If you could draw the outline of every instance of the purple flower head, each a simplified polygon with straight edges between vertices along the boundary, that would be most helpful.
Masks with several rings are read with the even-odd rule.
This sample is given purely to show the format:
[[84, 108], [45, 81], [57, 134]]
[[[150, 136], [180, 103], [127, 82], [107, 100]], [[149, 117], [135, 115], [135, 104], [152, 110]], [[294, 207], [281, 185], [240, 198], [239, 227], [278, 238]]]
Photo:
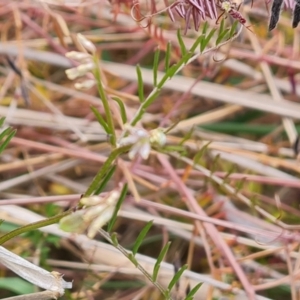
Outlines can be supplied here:
[[185, 20], [186, 25], [185, 30], [185, 34], [190, 27], [191, 29], [191, 18], [193, 21], [195, 30], [199, 29], [201, 21], [206, 19], [207, 17], [213, 19], [217, 19], [216, 0], [178, 0], [171, 5], [168, 11], [171, 18], [173, 22], [175, 19], [173, 13], [174, 10], [179, 16]]

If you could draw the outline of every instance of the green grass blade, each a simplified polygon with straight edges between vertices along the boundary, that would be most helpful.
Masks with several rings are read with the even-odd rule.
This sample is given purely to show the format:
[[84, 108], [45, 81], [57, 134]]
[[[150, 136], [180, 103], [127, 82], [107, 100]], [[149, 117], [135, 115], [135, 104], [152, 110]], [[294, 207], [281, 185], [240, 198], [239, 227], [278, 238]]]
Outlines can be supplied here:
[[35, 289], [34, 285], [25, 280], [18, 277], [10, 277], [6, 278], [0, 278], [0, 289], [3, 293], [4, 290], [10, 291], [16, 294], [20, 295], [24, 295], [22, 298], [24, 299], [26, 296], [24, 294], [34, 293]]
[[138, 83], [138, 94], [140, 102], [143, 103], [145, 99], [144, 98], [144, 86], [143, 82], [141, 69], [139, 65], [137, 65], [136, 68]]
[[122, 204], [126, 196], [128, 188], [128, 186], [129, 185], [125, 184], [122, 190], [119, 198], [116, 205], [115, 209], [111, 218], [111, 219], [108, 224], [107, 230], [109, 233], [112, 229], [112, 228], [114, 225], [117, 218], [118, 211], [119, 211]]
[[133, 255], [137, 255], [135, 254], [137, 253], [139, 248], [148, 232], [152, 226], [153, 224], [153, 220], [150, 220], [145, 226], [140, 233], [135, 242], [132, 251]]
[[174, 276], [168, 286], [168, 290], [171, 291], [174, 286], [179, 280], [183, 273], [188, 267], [189, 266], [185, 265], [183, 266], [182, 266]]
[[115, 96], [111, 98], [113, 99], [113, 100], [117, 102], [120, 108], [121, 117], [123, 122], [123, 124], [127, 123], [127, 117], [124, 103], [123, 102], [121, 99]]
[[163, 260], [171, 244], [170, 240], [163, 248], [160, 253], [154, 266], [153, 273], [152, 277], [153, 281], [156, 281], [158, 276], [158, 274], [160, 267], [161, 263]]
[[106, 122], [103, 118], [99, 112], [95, 107], [91, 106], [91, 110], [92, 110], [96, 118], [99, 123], [103, 128], [107, 134], [110, 134], [111, 133], [109, 128]]
[[159, 61], [160, 54], [160, 50], [158, 48], [155, 52], [154, 56], [153, 67], [153, 84], [155, 88], [157, 85], [157, 77]]

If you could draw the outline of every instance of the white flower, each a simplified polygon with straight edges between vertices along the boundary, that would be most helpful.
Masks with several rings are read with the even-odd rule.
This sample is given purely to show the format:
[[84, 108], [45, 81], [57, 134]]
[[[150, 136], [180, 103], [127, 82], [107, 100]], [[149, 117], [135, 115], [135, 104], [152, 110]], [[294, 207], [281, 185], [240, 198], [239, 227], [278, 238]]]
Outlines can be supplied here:
[[127, 124], [125, 126], [125, 130], [129, 131], [130, 134], [126, 137], [122, 138], [119, 142], [119, 146], [123, 146], [133, 144], [129, 152], [129, 158], [132, 159], [138, 155], [144, 159], [148, 159], [151, 149], [151, 144], [157, 144], [161, 146], [166, 143], [166, 137], [162, 129], [156, 129], [149, 132], [141, 128], [135, 128]]
[[72, 214], [65, 217], [60, 220], [60, 228], [65, 231], [70, 232], [74, 232], [83, 233], [87, 228], [87, 236], [92, 239], [96, 234], [99, 228], [105, 225], [111, 218], [113, 214], [115, 207], [116, 203], [120, 196], [120, 192], [116, 190], [111, 191], [108, 195], [104, 197], [99, 196], [85, 197], [80, 200], [80, 204], [84, 205], [85, 208], [77, 211]]
[[224, 11], [228, 13], [231, 9], [232, 5], [231, 2], [227, 1], [223, 1], [225, 2], [222, 2], [221, 7]]
[[78, 33], [77, 36], [77, 38], [79, 42], [85, 50], [86, 50], [93, 54], [96, 52], [96, 48], [94, 44], [83, 36], [82, 34]]
[[65, 289], [72, 289], [72, 282], [67, 282], [63, 279], [61, 274], [57, 272], [49, 272], [36, 265], [33, 264], [19, 256], [15, 254], [0, 246], [0, 262], [8, 268], [26, 280], [32, 283], [37, 286], [50, 291], [57, 292], [62, 296]]
[[66, 57], [77, 61], [78, 62], [88, 62], [92, 60], [92, 58], [90, 54], [76, 51], [70, 51], [65, 54]]
[[73, 80], [77, 78], [77, 77], [81, 77], [85, 75], [90, 71], [94, 69], [94, 64], [91, 62], [87, 62], [89, 63], [82, 64], [77, 67], [69, 69], [68, 68], [65, 72], [67, 76], [70, 80]]
[[132, 146], [129, 152], [129, 158], [132, 159], [138, 155], [140, 155], [143, 159], [147, 159], [149, 156], [151, 148], [150, 143], [150, 137], [149, 133], [145, 130], [140, 128], [135, 128], [127, 124], [126, 126], [125, 124], [125, 129], [131, 133], [126, 137], [122, 138], [119, 142], [119, 146], [131, 145], [132, 143]]
[[151, 130], [150, 133], [150, 140], [151, 144], [156, 144], [160, 146], [161, 146], [165, 145], [167, 140], [166, 137], [166, 136], [162, 128], [156, 128], [158, 129]]
[[80, 83], [75, 83], [74, 86], [76, 89], [86, 90], [89, 89], [95, 85], [95, 80], [91, 79], [87, 79], [89, 80], [86, 80]]

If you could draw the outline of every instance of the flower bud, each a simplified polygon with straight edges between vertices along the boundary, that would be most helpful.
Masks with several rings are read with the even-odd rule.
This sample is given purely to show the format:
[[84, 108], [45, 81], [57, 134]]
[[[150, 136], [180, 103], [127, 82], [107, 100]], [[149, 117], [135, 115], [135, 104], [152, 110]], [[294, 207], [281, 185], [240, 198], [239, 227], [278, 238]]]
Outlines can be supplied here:
[[84, 49], [93, 54], [97, 53], [96, 52], [96, 48], [94, 44], [83, 36], [83, 35], [79, 33], [78, 35], [77, 33], [77, 38], [79, 42], [82, 46]]
[[67, 76], [70, 80], [73, 80], [79, 77], [86, 75], [89, 71], [93, 70], [94, 66], [95, 65], [91, 62], [83, 64], [82, 64], [75, 68], [67, 69], [65, 72]]
[[68, 58], [75, 60], [79, 62], [84, 62], [88, 60], [91, 60], [91, 56], [90, 54], [76, 51], [70, 51], [72, 52], [68, 52], [64, 55]]
[[159, 144], [157, 145], [162, 146], [166, 144], [166, 136], [165, 134], [161, 128], [156, 128], [158, 129], [151, 130], [150, 133], [150, 143]]
[[80, 83], [75, 83], [74, 87], [77, 89], [84, 90], [86, 90], [92, 88], [95, 84], [95, 80], [91, 79], [90, 80], [86, 80]]

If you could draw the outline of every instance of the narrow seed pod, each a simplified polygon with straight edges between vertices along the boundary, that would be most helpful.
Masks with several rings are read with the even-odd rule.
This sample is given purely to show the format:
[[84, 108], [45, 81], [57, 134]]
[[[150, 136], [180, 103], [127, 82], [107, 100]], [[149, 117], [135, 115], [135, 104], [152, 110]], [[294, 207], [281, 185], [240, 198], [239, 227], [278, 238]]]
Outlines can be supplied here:
[[295, 28], [297, 27], [300, 21], [300, 0], [295, 0], [295, 6], [294, 10], [293, 15], [292, 27]]
[[283, 4], [283, 0], [274, 0], [272, 6], [271, 11], [271, 15], [269, 25], [269, 31], [273, 30], [276, 26], [278, 22], [280, 14]]
[[294, 143], [293, 144], [293, 149], [296, 157], [299, 153], [300, 151], [300, 139], [299, 135], [298, 135]]

